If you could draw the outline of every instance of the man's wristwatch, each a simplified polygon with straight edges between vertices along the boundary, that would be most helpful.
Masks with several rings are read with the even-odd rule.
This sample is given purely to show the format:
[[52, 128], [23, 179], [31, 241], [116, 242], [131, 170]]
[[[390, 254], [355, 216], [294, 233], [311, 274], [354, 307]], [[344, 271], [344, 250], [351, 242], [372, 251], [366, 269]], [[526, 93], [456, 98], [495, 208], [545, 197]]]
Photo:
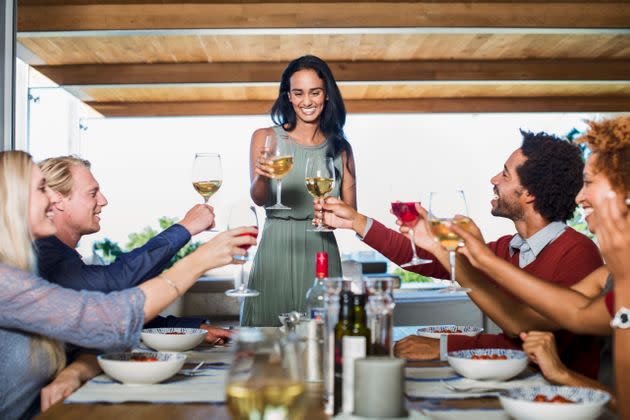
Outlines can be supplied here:
[[617, 312], [614, 317], [610, 324], [612, 328], [626, 329], [630, 328], [630, 309], [623, 307], [621, 307]]

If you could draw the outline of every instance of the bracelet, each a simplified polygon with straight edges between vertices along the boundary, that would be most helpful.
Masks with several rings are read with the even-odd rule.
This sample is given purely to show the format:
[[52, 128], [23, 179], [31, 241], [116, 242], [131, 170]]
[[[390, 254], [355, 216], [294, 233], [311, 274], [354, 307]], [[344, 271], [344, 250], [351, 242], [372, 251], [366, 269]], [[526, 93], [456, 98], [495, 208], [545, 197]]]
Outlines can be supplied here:
[[178, 297], [182, 296], [180, 290], [177, 285], [168, 278], [162, 275], [158, 275], [158, 278], [160, 278], [166, 282], [169, 285], [176, 291]]

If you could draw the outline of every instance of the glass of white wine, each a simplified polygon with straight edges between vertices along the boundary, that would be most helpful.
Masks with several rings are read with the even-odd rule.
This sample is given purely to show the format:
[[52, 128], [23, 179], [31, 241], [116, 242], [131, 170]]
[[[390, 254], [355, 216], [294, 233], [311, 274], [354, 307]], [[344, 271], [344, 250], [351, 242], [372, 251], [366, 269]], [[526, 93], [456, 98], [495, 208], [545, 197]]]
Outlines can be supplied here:
[[[307, 158], [305, 177], [305, 184], [308, 191], [314, 198], [321, 199], [325, 198], [334, 189], [335, 183], [335, 171], [333, 157], [317, 156]], [[315, 232], [329, 232], [333, 230], [324, 227], [320, 220], [316, 228], [308, 230]]]
[[298, 344], [294, 335], [282, 335], [278, 330], [246, 328], [241, 328], [234, 340], [232, 359], [226, 382], [226, 403], [232, 419], [248, 420], [253, 419], [304, 419], [306, 415], [305, 390]]
[[[228, 229], [232, 229], [240, 227], [253, 227], [258, 228], [258, 220], [255, 207], [249, 203], [239, 202], [234, 205], [231, 210], [228, 222]], [[246, 286], [245, 278], [244, 265], [241, 263], [239, 275], [235, 279], [235, 288], [226, 291], [225, 294], [231, 297], [237, 297], [241, 298], [258, 296], [260, 292], [256, 290], [250, 289]], [[244, 256], [235, 256], [234, 258], [238, 260], [245, 261], [249, 260], [249, 253]], [[242, 236], [248, 235], [256, 238], [258, 234], [244, 233]], [[242, 245], [241, 248], [249, 251], [250, 245]]]
[[216, 153], [196, 153], [194, 159], [192, 175], [192, 182], [195, 189], [202, 197], [205, 204], [208, 204], [209, 199], [218, 191], [222, 184], [222, 171], [221, 156]]
[[271, 135], [266, 137], [264, 150], [268, 154], [268, 158], [271, 162], [270, 165], [273, 173], [272, 177], [277, 180], [276, 202], [273, 206], [265, 207], [269, 210], [291, 210], [291, 208], [283, 205], [281, 201], [282, 181], [283, 177], [293, 168], [294, 145], [288, 136]]
[[454, 190], [450, 191], [430, 192], [429, 215], [429, 223], [434, 239], [442, 245], [445, 249], [449, 251], [450, 275], [450, 282], [449, 287], [440, 291], [442, 293], [468, 292], [472, 289], [460, 287], [456, 281], [456, 275], [455, 271], [456, 261], [456, 249], [460, 246], [464, 245], [462, 238], [450, 229], [450, 225], [455, 224], [465, 229], [469, 225], [471, 221], [468, 216], [468, 210], [465, 196], [463, 190]]

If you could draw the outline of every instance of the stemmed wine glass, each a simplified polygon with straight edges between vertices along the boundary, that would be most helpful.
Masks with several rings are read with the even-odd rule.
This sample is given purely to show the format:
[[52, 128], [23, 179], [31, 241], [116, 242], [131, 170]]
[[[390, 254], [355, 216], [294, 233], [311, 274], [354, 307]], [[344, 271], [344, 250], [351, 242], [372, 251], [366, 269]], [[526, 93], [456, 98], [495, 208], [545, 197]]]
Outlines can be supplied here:
[[232, 359], [226, 380], [226, 405], [233, 419], [306, 419], [306, 392], [298, 339], [294, 334], [283, 335], [275, 329], [241, 328], [234, 340]]
[[468, 292], [472, 289], [460, 287], [456, 282], [455, 270], [456, 262], [456, 250], [459, 246], [463, 246], [464, 242], [461, 237], [451, 230], [450, 224], [456, 224], [464, 229], [469, 225], [471, 221], [468, 217], [468, 211], [465, 196], [463, 190], [451, 190], [453, 191], [431, 192], [430, 196], [429, 211], [429, 223], [434, 239], [449, 251], [450, 275], [451, 275], [449, 287], [440, 291], [442, 293]]
[[264, 149], [268, 156], [272, 172], [272, 177], [277, 180], [276, 203], [272, 206], [266, 208], [269, 210], [291, 210], [291, 208], [284, 205], [281, 202], [282, 178], [293, 168], [294, 145], [287, 135], [272, 135], [266, 137]]
[[416, 202], [406, 201], [408, 202], [396, 201], [391, 203], [392, 212], [402, 224], [409, 228], [409, 235], [413, 256], [409, 262], [401, 265], [404, 268], [433, 262], [430, 260], [424, 259], [417, 257], [416, 247], [414, 241], [414, 231], [413, 229], [418, 222], [420, 216], [415, 207]]
[[[314, 156], [307, 159], [305, 175], [305, 184], [308, 191], [314, 198], [322, 199], [334, 189], [335, 183], [335, 171], [333, 157]], [[321, 219], [316, 228], [307, 230], [317, 232], [331, 232], [332, 230], [324, 227]]]
[[[254, 206], [242, 204], [234, 205], [231, 210], [228, 223], [228, 229], [233, 229], [238, 227], [249, 226], [258, 228], [258, 220]], [[235, 279], [235, 288], [225, 292], [226, 296], [242, 298], [258, 296], [260, 292], [246, 287], [244, 276], [244, 267], [241, 263], [239, 275]], [[244, 256], [235, 256], [234, 258], [238, 260], [245, 261], [249, 260], [249, 255], [247, 254]], [[241, 235], [247, 235], [257, 237], [257, 234], [251, 233], [245, 233]], [[248, 250], [251, 245], [242, 245], [241, 248]]]
[[218, 191], [222, 184], [222, 171], [221, 156], [216, 153], [196, 153], [194, 159], [192, 175], [192, 182], [195, 189], [202, 197], [205, 204], [208, 204], [209, 198], [212, 196]]

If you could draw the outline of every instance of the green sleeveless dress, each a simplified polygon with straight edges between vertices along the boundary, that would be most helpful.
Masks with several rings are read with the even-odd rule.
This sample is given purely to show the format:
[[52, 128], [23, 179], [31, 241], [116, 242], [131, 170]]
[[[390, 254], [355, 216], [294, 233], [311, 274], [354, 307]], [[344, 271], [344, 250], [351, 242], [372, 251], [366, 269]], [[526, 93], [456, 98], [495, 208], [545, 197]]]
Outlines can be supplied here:
[[[266, 210], [266, 220], [250, 275], [248, 287], [261, 292], [259, 296], [246, 298], [242, 310], [241, 325], [246, 326], [280, 326], [279, 314], [294, 311], [306, 312], [306, 292], [312, 285], [315, 275], [316, 252], [325, 251], [329, 256], [329, 277], [337, 277], [341, 275], [341, 265], [339, 251], [333, 232], [310, 232], [306, 230], [312, 228], [313, 208], [313, 197], [306, 191], [305, 174], [307, 159], [313, 156], [333, 156], [333, 144], [327, 140], [319, 146], [304, 146], [294, 142], [295, 148], [293, 169], [282, 179], [282, 203], [292, 210]], [[335, 173], [335, 186], [330, 196], [340, 197], [343, 168], [341, 154], [334, 157]], [[270, 193], [266, 201], [265, 207], [275, 204], [277, 181], [270, 180]], [[277, 126], [273, 128], [276, 134], [286, 133], [282, 127]]]

